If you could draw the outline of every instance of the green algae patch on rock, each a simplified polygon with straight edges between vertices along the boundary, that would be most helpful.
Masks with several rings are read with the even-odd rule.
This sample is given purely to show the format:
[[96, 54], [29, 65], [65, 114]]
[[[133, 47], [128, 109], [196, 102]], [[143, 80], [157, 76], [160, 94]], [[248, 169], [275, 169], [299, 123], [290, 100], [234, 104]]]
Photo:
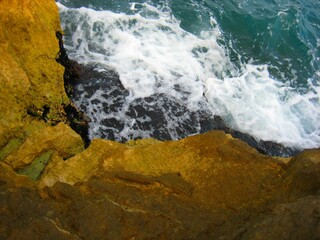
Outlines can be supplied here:
[[58, 157], [55, 157], [53, 161], [48, 166], [40, 180], [40, 186], [53, 186], [57, 182], [62, 182], [70, 184], [74, 184], [79, 182], [83, 182], [88, 180], [92, 177], [100, 174], [100, 172], [103, 172], [102, 161], [109, 156], [114, 156], [121, 155], [126, 145], [115, 142], [106, 140], [99, 139], [95, 139], [86, 150], [72, 157], [65, 161]]
[[28, 176], [30, 178], [35, 181], [39, 178], [42, 172], [48, 163], [50, 159], [53, 152], [54, 151], [48, 151], [36, 158], [30, 165], [23, 169], [17, 172], [19, 173], [19, 174]]
[[7, 145], [0, 151], [0, 161], [1, 161], [5, 158], [11, 153], [17, 150], [23, 142], [22, 140], [18, 138], [13, 138], [15, 139], [11, 139]]
[[61, 158], [66, 159], [71, 157], [83, 151], [84, 149], [84, 145], [82, 140], [80, 136], [73, 131], [70, 127], [63, 123], [59, 123], [59, 124], [55, 126], [51, 126], [31, 131], [30, 134], [15, 152], [7, 156], [3, 161], [11, 166], [16, 170], [20, 170], [31, 164], [35, 158], [39, 157], [43, 153], [52, 150], [56, 152]]

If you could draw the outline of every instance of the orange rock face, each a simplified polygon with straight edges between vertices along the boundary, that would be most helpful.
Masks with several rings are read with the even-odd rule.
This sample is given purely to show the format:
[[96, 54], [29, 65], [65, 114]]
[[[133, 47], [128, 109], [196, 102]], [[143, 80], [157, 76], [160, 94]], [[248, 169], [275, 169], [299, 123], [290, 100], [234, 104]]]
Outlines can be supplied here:
[[177, 181], [188, 182], [188, 187], [184, 190], [192, 194], [193, 199], [204, 204], [213, 207], [238, 209], [259, 204], [268, 200], [275, 190], [283, 174], [283, 164], [269, 157], [260, 154], [246, 144], [220, 131], [214, 131], [202, 135], [194, 136], [178, 141], [158, 142], [160, 141], [138, 140], [136, 145], [126, 145], [104, 140], [94, 140], [86, 151], [71, 158], [67, 161], [58, 163], [51, 168], [49, 166], [41, 180], [42, 184], [52, 186], [55, 182], [60, 181], [73, 184], [87, 180], [94, 176], [107, 174], [108, 172], [131, 173], [156, 177], [168, 174], [174, 177], [173, 182]]
[[319, 194], [320, 178], [319, 150], [308, 151], [295, 157], [287, 164], [280, 162], [275, 159], [261, 155], [245, 144], [221, 132], [210, 132], [206, 134], [186, 138], [180, 141], [164, 142], [142, 140], [128, 144], [121, 144], [104, 140], [95, 140], [88, 149], [64, 161], [57, 152], [52, 156], [39, 181], [33, 182], [27, 177], [15, 174], [5, 163], [0, 163], [0, 191], [1, 215], [0, 237], [6, 239], [46, 239], [50, 238], [59, 239], [279, 239], [318, 239], [320, 235], [318, 226], [319, 222], [320, 198]]
[[60, 113], [61, 103], [68, 103], [69, 101], [64, 91], [63, 80], [63, 68], [55, 60], [59, 50], [58, 41], [55, 36], [55, 32], [60, 30], [58, 10], [55, 1], [44, 1], [28, 0], [20, 1], [2, 0], [0, 3], [0, 72], [0, 110], [1, 114], [0, 123], [0, 146], [2, 146], [15, 134], [22, 134], [24, 128], [31, 122], [28, 114], [28, 109], [33, 108], [41, 111], [45, 105], [50, 108], [49, 117], [57, 120], [61, 118]]

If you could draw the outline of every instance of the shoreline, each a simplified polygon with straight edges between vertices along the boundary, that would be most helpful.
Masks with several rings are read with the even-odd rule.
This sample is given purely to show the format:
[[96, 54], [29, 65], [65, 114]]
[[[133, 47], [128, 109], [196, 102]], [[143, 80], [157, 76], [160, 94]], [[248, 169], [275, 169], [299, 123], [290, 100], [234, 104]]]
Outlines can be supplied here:
[[[87, 118], [74, 109], [65, 92], [66, 81], [74, 81], [65, 77], [81, 71], [81, 66], [72, 63], [69, 70], [76, 67], [75, 72], [65, 74], [65, 69], [55, 61], [62, 53], [55, 32], [60, 32], [59, 17], [55, 1], [24, 0], [19, 2], [4, 0], [0, 2], [0, 29], [4, 34], [0, 36], [0, 82], [3, 86], [0, 90], [0, 197], [0, 239], [143, 239], [278, 239], [319, 239], [320, 185], [320, 149], [306, 150], [290, 158], [277, 158], [261, 154], [244, 142], [222, 131], [212, 131], [175, 141], [158, 141], [154, 139], [142, 139], [123, 143], [95, 138], [90, 144], [85, 142]], [[83, 137], [72, 130], [79, 128]]]

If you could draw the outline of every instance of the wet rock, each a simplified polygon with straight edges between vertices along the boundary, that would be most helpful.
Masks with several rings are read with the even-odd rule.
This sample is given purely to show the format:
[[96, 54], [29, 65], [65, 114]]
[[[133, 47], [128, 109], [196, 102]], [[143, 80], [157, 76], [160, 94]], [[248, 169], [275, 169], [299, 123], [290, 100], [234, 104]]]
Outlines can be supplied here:
[[240, 139], [245, 142], [252, 147], [258, 150], [260, 153], [265, 154], [272, 156], [285, 157], [290, 157], [296, 155], [300, 150], [290, 147], [286, 147], [280, 144], [273, 142], [269, 141], [265, 141], [257, 139], [250, 135], [239, 131], [234, 130], [228, 127], [224, 121], [220, 116], [209, 116], [205, 115], [201, 115], [201, 133], [203, 133], [212, 130], [222, 130], [230, 134], [234, 137]]
[[[56, 61], [61, 64], [65, 68], [64, 75], [63, 80], [64, 78], [64, 87], [67, 94], [70, 99], [74, 96], [74, 88], [76, 83], [80, 82], [82, 78], [90, 75], [91, 74], [95, 73], [95, 71], [91, 69], [88, 69], [74, 61], [70, 60], [67, 54], [63, 44], [63, 37], [61, 32], [57, 31], [56, 36], [59, 42], [59, 53]], [[88, 147], [90, 143], [89, 132], [88, 133], [90, 119], [86, 115], [86, 114], [79, 109], [78, 110], [74, 104], [68, 103], [70, 104], [64, 104], [63, 107], [67, 117], [68, 123], [72, 129], [78, 133], [82, 138], [85, 144], [85, 147]]]
[[[149, 137], [151, 137], [160, 140], [166, 140], [179, 139], [194, 134], [198, 132], [197, 116], [195, 112], [190, 112], [187, 107], [181, 104], [175, 99], [164, 94], [155, 94], [146, 98], [140, 98], [130, 102], [128, 110], [125, 114], [127, 118], [135, 119], [135, 124], [131, 127], [138, 132], [149, 131]], [[145, 136], [141, 135], [142, 139]]]
[[298, 152], [296, 149], [285, 147], [280, 144], [259, 140], [247, 134], [232, 129], [227, 126], [221, 117], [212, 115], [209, 111], [202, 109], [196, 111], [192, 111], [183, 103], [172, 97], [165, 94], [154, 94], [148, 97], [133, 99], [128, 98], [129, 93], [122, 85], [118, 75], [113, 70], [105, 69], [98, 72], [93, 66], [81, 66], [78, 78], [73, 87], [74, 91], [73, 100], [79, 104], [81, 110], [89, 115], [92, 121], [92, 127], [91, 137], [96, 137], [123, 142], [133, 139], [151, 137], [160, 140], [167, 140], [180, 139], [194, 134], [207, 132], [213, 130], [222, 130], [231, 135], [244, 141], [256, 149], [261, 153], [273, 156], [278, 156], [287, 157], [292, 156]]
[[[129, 93], [122, 85], [118, 75], [116, 72], [110, 69], [105, 69], [98, 72], [99, 66], [89, 66], [77, 65], [77, 76], [72, 81], [72, 92], [70, 96], [73, 100], [79, 104], [79, 109], [90, 117], [92, 124], [98, 125], [95, 131], [99, 133], [99, 136], [107, 139], [114, 140], [116, 139], [115, 134], [123, 129], [123, 119], [118, 118], [114, 118], [114, 112], [121, 112], [124, 104]], [[110, 116], [102, 119], [98, 116], [101, 111], [103, 111], [105, 115]], [[102, 99], [107, 99], [107, 101], [102, 101]], [[84, 99], [83, 101], [79, 101], [79, 99]], [[73, 78], [69, 76], [68, 79]]]
[[81, 136], [86, 148], [88, 147], [91, 141], [89, 137], [88, 129], [89, 127], [88, 125], [90, 121], [88, 117], [82, 112], [77, 109], [73, 104], [67, 104], [69, 105], [64, 105], [64, 110], [66, 114], [67, 118], [67, 122], [72, 129]]
[[164, 93], [156, 94], [143, 98], [134, 99], [129, 97], [129, 91], [124, 88], [117, 73], [113, 70], [104, 68], [99, 66], [83, 66], [78, 64], [76, 77], [72, 82], [72, 98], [79, 106], [80, 110], [88, 114], [91, 119], [91, 130], [90, 137], [95, 138], [99, 137], [101, 138], [123, 142], [133, 139], [146, 138], [154, 138], [160, 140], [177, 140], [194, 134], [207, 132], [213, 130], [222, 130], [236, 138], [239, 138], [258, 150], [261, 153], [275, 156], [288, 157], [298, 153], [297, 149], [283, 146], [277, 143], [256, 139], [248, 134], [243, 133], [229, 128], [221, 117], [215, 116], [207, 110], [206, 102], [201, 102], [204, 106], [197, 111], [193, 111], [188, 108], [186, 104], [175, 98]]

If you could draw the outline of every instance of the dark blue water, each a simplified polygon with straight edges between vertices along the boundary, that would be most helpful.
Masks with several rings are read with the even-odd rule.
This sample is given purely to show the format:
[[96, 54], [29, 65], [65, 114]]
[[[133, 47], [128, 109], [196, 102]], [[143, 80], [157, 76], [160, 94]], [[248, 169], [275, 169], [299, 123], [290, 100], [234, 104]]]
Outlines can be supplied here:
[[[229, 126], [248, 133], [260, 139], [273, 141], [303, 149], [320, 146], [320, 106], [319, 99], [320, 67], [320, 1], [308, 0], [226, 0], [222, 1], [204, 0], [166, 0], [138, 1], [108, 0], [75, 1], [59, 0], [62, 24], [66, 31], [65, 41], [71, 56], [84, 64], [98, 63], [108, 65], [118, 71], [123, 85], [130, 93], [129, 101], [136, 101], [140, 98], [165, 93], [179, 100], [192, 97], [195, 101], [186, 107], [193, 110], [195, 102], [203, 108], [207, 108], [215, 114], [222, 116]], [[131, 50], [120, 49], [121, 42], [132, 38]], [[182, 86], [185, 81], [185, 95], [173, 92], [174, 86]], [[129, 65], [125, 68], [119, 61], [123, 63], [128, 59], [135, 63], [140, 61], [141, 65]], [[154, 80], [150, 82], [145, 80], [130, 79], [131, 74]], [[166, 41], [171, 42], [179, 51], [173, 55], [174, 48], [169, 48], [170, 42], [166, 46]], [[204, 95], [206, 99], [197, 99], [197, 93], [191, 93], [193, 88], [200, 95]], [[161, 68], [167, 64], [174, 67], [167, 72]], [[98, 125], [99, 118], [106, 118], [102, 113], [101, 117], [91, 116]], [[102, 136], [96, 131], [92, 130], [92, 137]], [[189, 81], [185, 75], [194, 79], [194, 86]], [[188, 67], [200, 65], [188, 73]], [[135, 60], [131, 55], [139, 56], [139, 51], [144, 53]], [[151, 61], [158, 61], [158, 66], [152, 66]], [[152, 31], [152, 24], [161, 31]], [[137, 45], [138, 51], [128, 54]], [[119, 134], [124, 137], [128, 129]], [[116, 118], [126, 118], [119, 113]], [[142, 137], [153, 136], [147, 132]], [[174, 66], [175, 62], [181, 62], [180, 66]], [[177, 121], [168, 114], [172, 122]], [[182, 62], [190, 56], [190, 61]], [[83, 103], [88, 109], [93, 107]], [[161, 56], [168, 61], [162, 62]], [[115, 28], [121, 29], [121, 35]], [[152, 69], [147, 74], [145, 69]], [[150, 53], [153, 50], [159, 54]], [[132, 82], [138, 82], [135, 87]], [[189, 48], [191, 41], [194, 45]], [[203, 73], [191, 74], [198, 71]]]

